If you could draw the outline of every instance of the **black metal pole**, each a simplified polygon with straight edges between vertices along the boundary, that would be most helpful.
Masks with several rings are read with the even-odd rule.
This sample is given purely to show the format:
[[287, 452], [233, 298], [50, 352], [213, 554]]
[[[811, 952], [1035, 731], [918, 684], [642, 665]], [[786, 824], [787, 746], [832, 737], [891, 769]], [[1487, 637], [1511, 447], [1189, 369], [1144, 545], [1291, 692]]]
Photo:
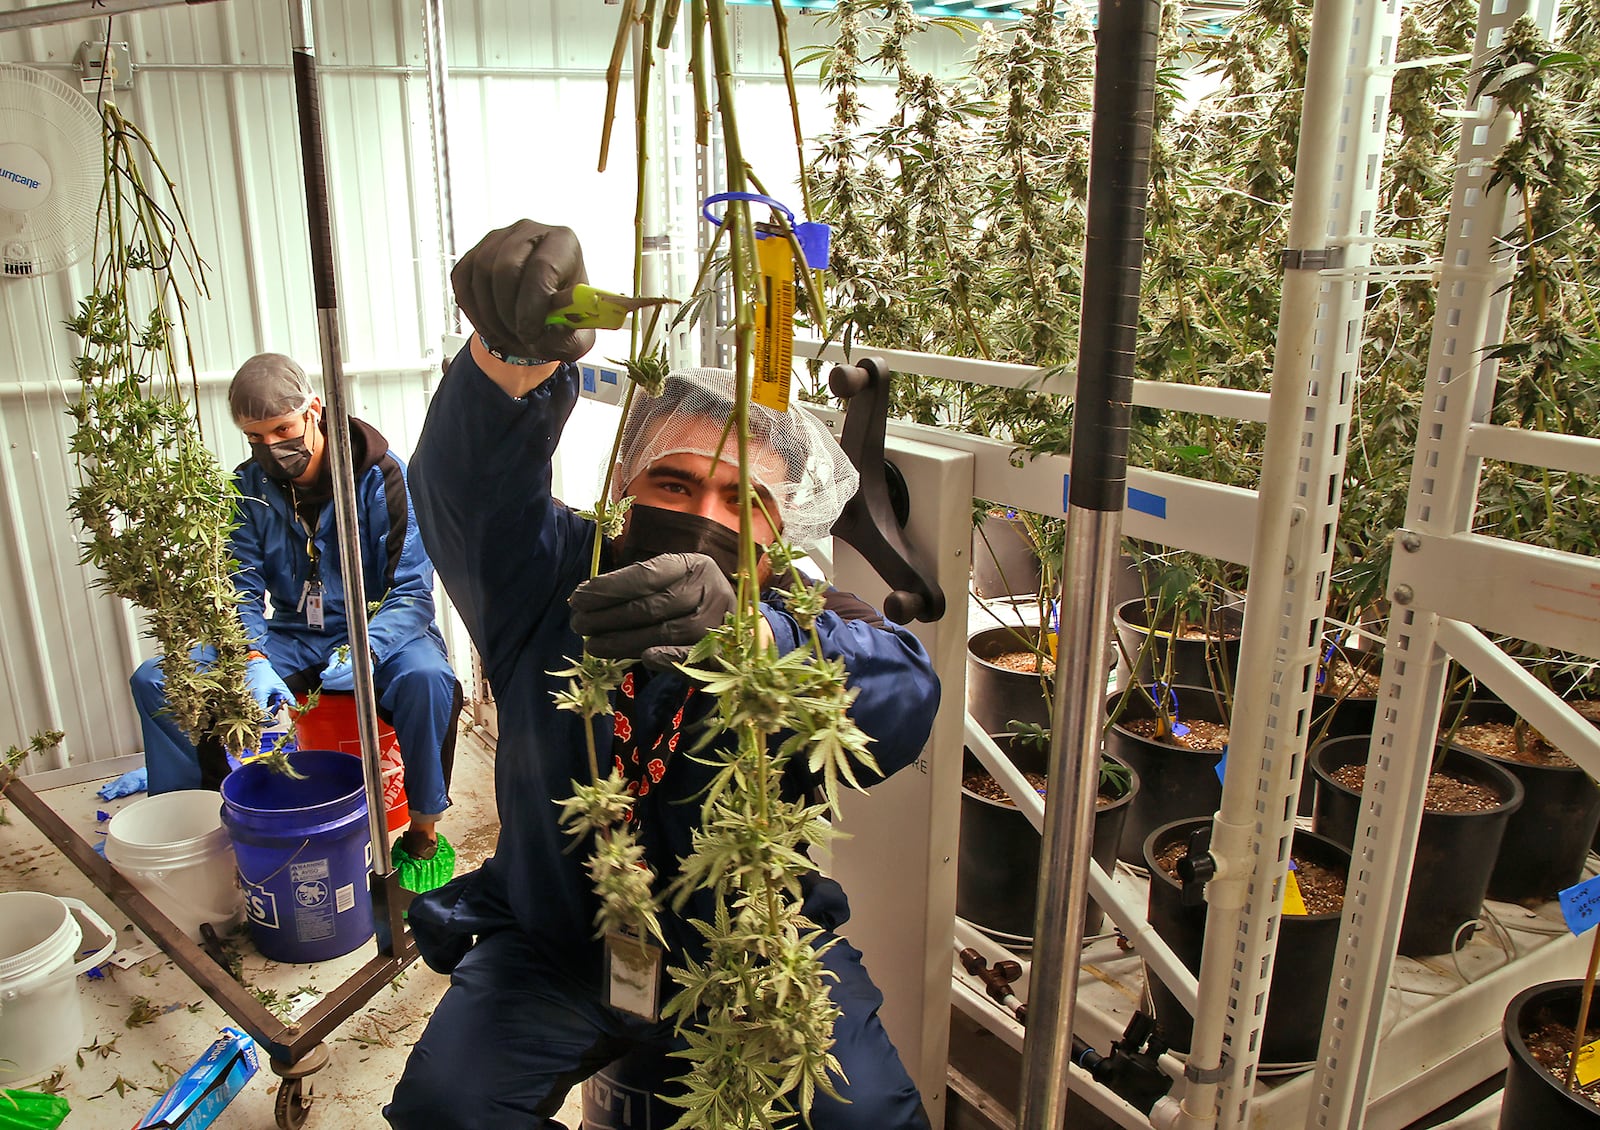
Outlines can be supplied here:
[[1082, 306], [1063, 579], [1056, 688], [1034, 956], [1018, 1118], [1018, 1130], [1053, 1130], [1063, 1125], [1083, 924], [1087, 908], [1089, 863], [1106, 694], [1106, 655], [1110, 633], [1108, 593], [1120, 552], [1120, 525], [1126, 490], [1126, 467], [1153, 121], [1159, 0], [1100, 0]]
[[398, 951], [408, 944], [403, 922], [404, 896], [400, 891], [390, 859], [375, 708], [376, 699], [370, 655], [347, 406], [338, 325], [338, 307], [333, 236], [310, 0], [290, 0], [293, 64], [326, 408], [327, 451], [330, 456], [348, 631], [367, 800], [373, 874], [373, 910], [381, 949]]

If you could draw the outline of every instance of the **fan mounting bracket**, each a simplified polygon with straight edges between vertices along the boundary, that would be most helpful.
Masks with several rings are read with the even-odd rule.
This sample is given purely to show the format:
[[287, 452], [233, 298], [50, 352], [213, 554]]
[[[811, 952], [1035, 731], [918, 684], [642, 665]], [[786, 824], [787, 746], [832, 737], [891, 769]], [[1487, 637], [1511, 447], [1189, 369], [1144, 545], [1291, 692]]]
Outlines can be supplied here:
[[102, 73], [109, 66], [109, 73], [105, 75], [106, 88], [121, 90], [131, 89], [134, 83], [129, 43], [84, 40], [79, 46], [74, 61], [78, 69], [84, 94], [92, 98], [101, 87]]

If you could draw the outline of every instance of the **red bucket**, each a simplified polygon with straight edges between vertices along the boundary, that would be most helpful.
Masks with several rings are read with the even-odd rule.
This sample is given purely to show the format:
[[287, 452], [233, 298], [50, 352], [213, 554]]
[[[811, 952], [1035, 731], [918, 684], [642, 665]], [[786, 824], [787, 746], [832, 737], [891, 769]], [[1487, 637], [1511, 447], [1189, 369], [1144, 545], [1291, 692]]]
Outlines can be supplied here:
[[[296, 741], [299, 748], [332, 750], [360, 757], [361, 752], [355, 696], [351, 693], [322, 691], [315, 707], [296, 715]], [[378, 718], [377, 726], [384, 801], [388, 830], [395, 833], [409, 824], [408, 800], [404, 784], [404, 771], [398, 739], [393, 728]]]

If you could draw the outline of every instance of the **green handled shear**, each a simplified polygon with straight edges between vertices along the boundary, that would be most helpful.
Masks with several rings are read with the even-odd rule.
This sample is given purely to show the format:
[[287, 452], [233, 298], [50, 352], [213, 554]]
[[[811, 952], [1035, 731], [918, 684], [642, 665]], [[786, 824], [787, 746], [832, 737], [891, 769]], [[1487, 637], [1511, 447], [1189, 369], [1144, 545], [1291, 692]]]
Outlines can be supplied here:
[[586, 284], [579, 284], [556, 295], [555, 308], [546, 318], [546, 325], [574, 328], [615, 329], [622, 327], [629, 315], [636, 311], [679, 301], [663, 297], [631, 297], [598, 289]]

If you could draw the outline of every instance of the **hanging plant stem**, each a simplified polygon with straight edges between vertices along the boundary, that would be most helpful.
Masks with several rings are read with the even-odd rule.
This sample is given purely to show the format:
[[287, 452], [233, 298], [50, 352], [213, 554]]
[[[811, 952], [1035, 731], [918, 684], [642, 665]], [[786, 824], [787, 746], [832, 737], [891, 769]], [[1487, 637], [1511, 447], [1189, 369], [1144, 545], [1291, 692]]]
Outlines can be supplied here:
[[[151, 632], [162, 647], [168, 713], [192, 740], [211, 732], [235, 755], [255, 752], [263, 714], [244, 681], [249, 643], [238, 615], [229, 537], [237, 522], [234, 485], [203, 441], [197, 410], [196, 366], [187, 325], [189, 295], [206, 296], [204, 268], [173, 183], [146, 136], [110, 102], [102, 110], [104, 181], [97, 211], [94, 289], [66, 324], [84, 343], [74, 365], [82, 387], [70, 410], [76, 425], [69, 447], [77, 462], [80, 481], [69, 509], [89, 535], [80, 560], [98, 570], [97, 584], [148, 611]], [[183, 367], [190, 373], [190, 397], [184, 397]]]

